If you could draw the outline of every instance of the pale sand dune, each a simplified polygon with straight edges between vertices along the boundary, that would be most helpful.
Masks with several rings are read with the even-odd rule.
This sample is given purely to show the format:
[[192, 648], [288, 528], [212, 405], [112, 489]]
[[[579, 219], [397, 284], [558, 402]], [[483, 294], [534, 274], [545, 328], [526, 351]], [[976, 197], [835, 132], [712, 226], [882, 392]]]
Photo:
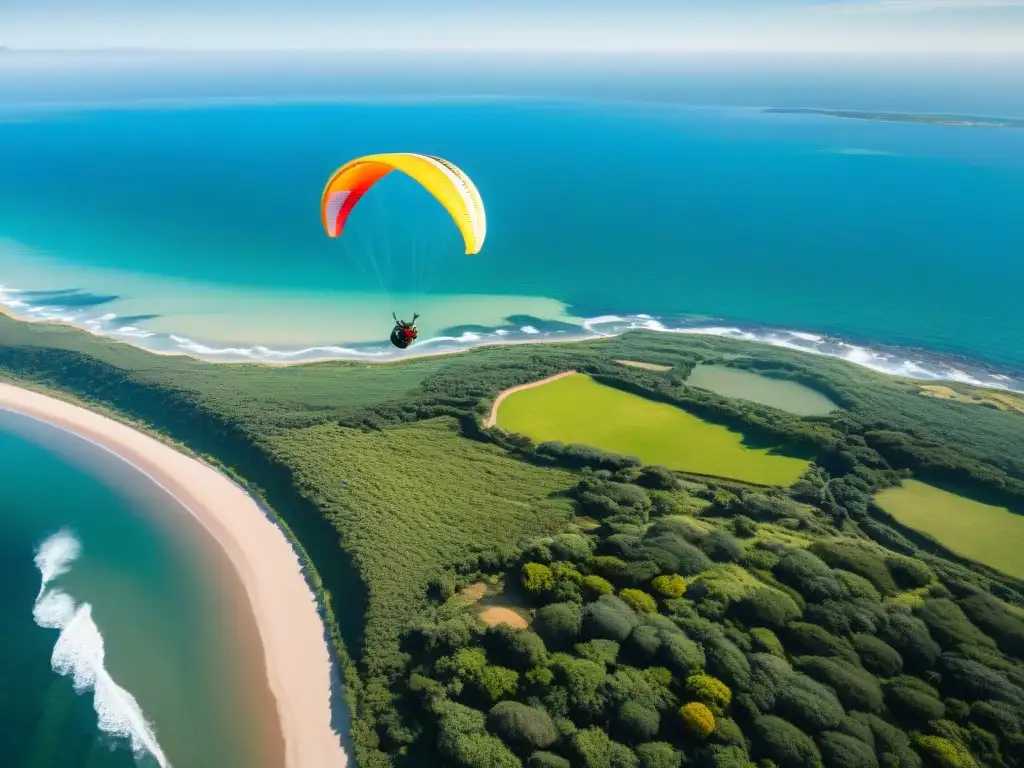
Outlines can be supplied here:
[[570, 375], [577, 374], [575, 370], [569, 370], [544, 379], [512, 387], [500, 393], [495, 400], [489, 415], [485, 421], [484, 426], [488, 428], [495, 426], [497, 422], [498, 409], [505, 398], [515, 392], [543, 385]]
[[339, 735], [331, 729], [331, 662], [313, 592], [302, 574], [300, 561], [287, 539], [244, 490], [211, 467], [119, 422], [72, 404], [0, 382], [0, 408], [36, 418], [77, 435], [121, 457], [166, 490], [206, 529], [227, 555], [241, 579], [256, 620], [267, 668], [268, 683], [275, 700], [285, 744], [286, 768], [342, 768], [348, 762]]
[[616, 362], [622, 365], [658, 372], [666, 372], [672, 370], [672, 366], [663, 365], [629, 360], [616, 360]]

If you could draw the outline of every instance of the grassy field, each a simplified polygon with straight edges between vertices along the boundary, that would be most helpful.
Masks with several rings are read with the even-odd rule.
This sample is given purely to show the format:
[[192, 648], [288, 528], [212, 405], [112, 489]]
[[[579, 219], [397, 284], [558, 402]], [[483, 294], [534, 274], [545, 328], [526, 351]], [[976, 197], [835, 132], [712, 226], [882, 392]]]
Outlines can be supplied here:
[[925, 533], [950, 550], [962, 556], [975, 560], [1016, 578], [1024, 578], [1024, 516], [1016, 514], [1005, 508], [979, 502], [915, 480], [906, 480], [901, 487], [885, 490], [876, 497], [877, 503], [900, 523]]
[[342, 546], [354, 559], [370, 595], [364, 640], [372, 673], [373, 656], [386, 663], [387, 653], [373, 653], [392, 648], [409, 617], [417, 610], [429, 580], [443, 567], [463, 559], [472, 552], [496, 553], [517, 545], [527, 536], [561, 530], [573, 513], [569, 500], [555, 496], [575, 483], [572, 474], [516, 461], [496, 447], [461, 438], [452, 419], [437, 419], [375, 432], [363, 432], [330, 424], [288, 431], [269, 440], [275, 454], [293, 467], [296, 487], [319, 507], [340, 533]]
[[602, 385], [583, 375], [572, 375], [535, 388], [513, 393], [502, 404], [498, 413], [498, 425], [507, 430], [527, 435], [536, 441], [556, 441], [589, 445], [604, 450], [636, 456], [646, 463], [662, 465], [672, 469], [731, 478], [763, 484], [790, 485], [809, 466], [806, 460], [771, 453], [771, 449], [746, 447], [743, 443], [743, 436], [722, 426], [709, 423], [673, 406], [654, 402]]
[[766, 405], [801, 416], [826, 416], [839, 407], [830, 398], [814, 389], [794, 381], [774, 378], [728, 366], [703, 364], [695, 367], [686, 381], [688, 385], [703, 388], [725, 397], [739, 398]]

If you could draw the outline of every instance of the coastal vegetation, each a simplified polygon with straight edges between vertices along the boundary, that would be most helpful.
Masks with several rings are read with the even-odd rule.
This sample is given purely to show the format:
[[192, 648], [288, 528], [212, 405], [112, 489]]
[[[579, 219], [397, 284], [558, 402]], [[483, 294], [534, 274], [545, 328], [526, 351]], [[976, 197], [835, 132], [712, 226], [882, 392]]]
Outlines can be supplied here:
[[[482, 348], [463, 354], [382, 365], [337, 362], [285, 367], [213, 364], [145, 352], [59, 326], [26, 324], [0, 317], [0, 371], [10, 380], [76, 397], [161, 432], [223, 466], [261, 496], [299, 540], [314, 566], [346, 677], [357, 765], [376, 768], [417, 766], [602, 768], [938, 766], [1024, 766], [1024, 585], [1017, 575], [966, 558], [987, 553], [959, 551], [901, 511], [919, 483], [949, 488], [1015, 515], [1024, 506], [1024, 431], [1017, 413], [921, 395], [919, 383], [891, 378], [837, 360], [724, 339], [637, 332], [595, 342]], [[507, 426], [482, 426], [499, 392], [569, 370], [581, 373], [507, 398], [506, 402], [576, 379], [625, 398], [626, 410], [649, 402], [743, 437], [740, 452], [785, 445], [806, 457], [799, 477], [771, 487], [752, 486], [730, 472], [697, 474], [692, 467], [667, 468], [609, 446], [537, 441]], [[701, 364], [726, 366], [820, 391], [839, 407], [828, 415], [806, 416], [686, 384], [692, 369]], [[480, 620], [483, 602], [514, 607], [526, 628]], [[591, 421], [613, 417], [604, 404]]]
[[1024, 128], [1024, 120], [1013, 118], [982, 117], [962, 115], [902, 113], [806, 108], [766, 108], [765, 113], [784, 114], [809, 114], [840, 118], [872, 121], [940, 125], [946, 126], [1004, 128], [1019, 129]]

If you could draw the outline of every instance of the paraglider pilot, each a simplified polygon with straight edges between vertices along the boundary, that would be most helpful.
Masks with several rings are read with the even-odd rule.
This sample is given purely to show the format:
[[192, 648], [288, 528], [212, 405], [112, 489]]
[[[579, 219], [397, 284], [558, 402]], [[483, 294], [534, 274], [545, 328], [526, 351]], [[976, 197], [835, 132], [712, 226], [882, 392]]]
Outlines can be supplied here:
[[414, 314], [412, 320], [408, 322], [398, 319], [395, 313], [392, 314], [395, 321], [395, 325], [390, 337], [391, 343], [396, 347], [403, 349], [408, 348], [416, 339], [418, 335], [418, 331], [415, 324], [419, 314]]

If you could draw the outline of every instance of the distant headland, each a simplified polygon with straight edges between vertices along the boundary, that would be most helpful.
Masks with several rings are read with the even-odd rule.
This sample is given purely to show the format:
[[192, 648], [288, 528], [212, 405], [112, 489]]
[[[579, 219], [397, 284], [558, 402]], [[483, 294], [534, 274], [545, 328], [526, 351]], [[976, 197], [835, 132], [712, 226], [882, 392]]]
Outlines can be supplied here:
[[983, 117], [960, 115], [899, 113], [807, 108], [767, 108], [763, 112], [777, 114], [810, 114], [849, 119], [883, 122], [914, 123], [968, 127], [991, 127], [1024, 129], [1024, 119]]

